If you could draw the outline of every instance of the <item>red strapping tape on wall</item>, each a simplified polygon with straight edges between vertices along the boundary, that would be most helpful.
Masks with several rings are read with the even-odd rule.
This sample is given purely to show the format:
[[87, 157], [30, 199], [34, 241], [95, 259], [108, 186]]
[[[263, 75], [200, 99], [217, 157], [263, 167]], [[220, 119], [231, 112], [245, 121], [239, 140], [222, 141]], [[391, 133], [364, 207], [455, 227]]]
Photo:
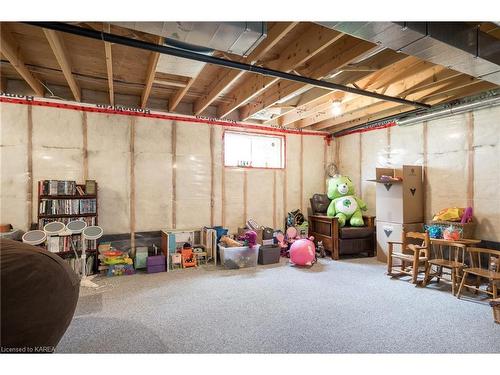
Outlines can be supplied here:
[[196, 123], [217, 125], [227, 127], [233, 127], [282, 133], [313, 136], [321, 136], [328, 140], [330, 138], [330, 134], [326, 132], [317, 132], [269, 127], [258, 125], [234, 122], [229, 122], [221, 120], [179, 116], [169, 114], [149, 113], [140, 113], [124, 110], [117, 110], [106, 108], [93, 107], [74, 104], [61, 103], [57, 102], [38, 100], [34, 100], [18, 99], [6, 97], [0, 97], [0, 102], [7, 103], [40, 106], [97, 113], [101, 113], [151, 118]]

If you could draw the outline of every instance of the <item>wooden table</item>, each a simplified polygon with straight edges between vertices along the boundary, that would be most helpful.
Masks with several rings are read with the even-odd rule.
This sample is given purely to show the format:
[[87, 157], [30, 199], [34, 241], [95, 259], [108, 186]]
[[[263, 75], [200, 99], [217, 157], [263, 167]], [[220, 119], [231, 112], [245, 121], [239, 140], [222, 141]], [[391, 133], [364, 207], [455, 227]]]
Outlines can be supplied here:
[[449, 245], [455, 243], [463, 244], [468, 246], [475, 245], [481, 242], [481, 240], [473, 239], [468, 239], [452, 240], [440, 239], [430, 238], [430, 242], [431, 244], [440, 245], [445, 245], [443, 246]]

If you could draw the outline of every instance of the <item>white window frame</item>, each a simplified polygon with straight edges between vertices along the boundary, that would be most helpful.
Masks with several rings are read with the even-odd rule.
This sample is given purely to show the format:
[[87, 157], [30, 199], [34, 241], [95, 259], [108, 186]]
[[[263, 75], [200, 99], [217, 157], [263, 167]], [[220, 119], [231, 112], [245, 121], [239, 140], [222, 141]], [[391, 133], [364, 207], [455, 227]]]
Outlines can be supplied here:
[[[224, 139], [224, 146], [222, 151], [223, 153], [224, 166], [230, 168], [238, 168], [261, 169], [286, 169], [286, 137], [283, 135], [272, 133], [249, 132], [243, 131], [225, 130], [223, 135]], [[238, 165], [237, 162], [232, 161], [227, 158], [228, 139], [227, 135], [238, 135], [245, 136], [249, 137], [250, 145], [250, 155], [253, 151], [251, 145], [252, 139], [265, 138], [272, 138], [279, 142], [281, 147], [280, 154], [280, 159], [279, 166], [265, 166], [259, 165], [257, 166], [253, 163], [255, 159], [254, 159], [251, 154], [250, 159], [252, 160], [245, 160], [251, 163], [248, 165]]]

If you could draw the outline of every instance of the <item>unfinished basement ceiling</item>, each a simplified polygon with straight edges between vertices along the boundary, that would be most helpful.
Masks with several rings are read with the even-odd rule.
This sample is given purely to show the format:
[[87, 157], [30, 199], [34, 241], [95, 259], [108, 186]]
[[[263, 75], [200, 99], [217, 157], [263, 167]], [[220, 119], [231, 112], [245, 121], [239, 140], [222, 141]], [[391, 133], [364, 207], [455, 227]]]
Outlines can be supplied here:
[[[46, 97], [52, 92], [63, 99], [75, 101], [75, 93], [82, 92], [81, 100], [86, 102], [136, 105], [176, 113], [218, 116], [273, 125], [312, 130], [337, 131], [389, 116], [414, 110], [411, 106], [343, 92], [310, 86], [306, 84], [184, 59], [60, 32], [53, 33], [63, 47], [61, 51], [53, 50], [46, 34], [42, 28], [20, 23], [2, 23], [2, 52], [0, 69], [3, 90], [17, 89], [23, 85], [40, 89], [39, 81]], [[243, 22], [222, 34], [223, 24], [204, 32], [207, 23], [153, 23], [133, 23], [105, 24], [97, 22], [80, 22], [73, 25], [154, 43], [162, 42], [160, 36], [194, 44], [206, 48], [213, 56], [353, 87], [376, 93], [432, 105], [443, 104], [482, 92], [498, 88], [498, 81], [490, 82], [498, 65], [476, 76], [463, 73], [459, 64], [452, 69], [447, 64], [439, 64], [410, 49], [398, 52], [388, 46], [321, 25], [307, 22], [267, 22], [245, 33], [249, 26]], [[480, 29], [492, 43], [498, 42], [500, 32], [497, 25], [490, 23], [479, 23]], [[253, 40], [234, 48], [237, 35], [252, 36]], [[16, 65], [11, 64], [12, 51], [18, 51]], [[65, 73], [59, 61], [67, 61]], [[19, 60], [27, 70], [19, 70]], [[232, 38], [233, 46], [228, 42]]]

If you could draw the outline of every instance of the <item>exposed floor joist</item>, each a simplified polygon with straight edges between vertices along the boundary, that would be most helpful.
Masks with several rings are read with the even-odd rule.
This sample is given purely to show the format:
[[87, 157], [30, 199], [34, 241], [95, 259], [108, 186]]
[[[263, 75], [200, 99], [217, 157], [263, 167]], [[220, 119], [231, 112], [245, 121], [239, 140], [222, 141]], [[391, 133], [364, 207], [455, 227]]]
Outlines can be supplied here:
[[81, 90], [72, 73], [71, 64], [70, 59], [67, 54], [62, 37], [58, 32], [52, 30], [46, 29], [42, 29], [50, 46], [56, 58], [71, 91], [76, 101], [81, 102]]
[[[307, 64], [305, 68], [300, 73], [315, 79], [321, 79], [336, 69], [348, 64], [361, 55], [375, 48], [374, 44], [364, 41], [360, 41], [348, 36], [344, 36], [339, 41], [325, 51], [324, 55]], [[268, 90], [261, 97], [256, 103], [249, 103], [240, 109], [240, 119], [245, 120], [253, 116], [258, 112], [275, 104], [280, 100], [293, 95], [297, 92], [304, 89], [304, 84], [294, 82], [290, 84], [286, 83], [280, 86], [275, 85]]]
[[[382, 74], [384, 75], [383, 84], [390, 84], [383, 90], [392, 95], [401, 96], [403, 92], [411, 91], [416, 87], [425, 88], [420, 83], [427, 82], [431, 78], [435, 78], [437, 74], [441, 73], [444, 68], [439, 66], [427, 64], [423, 65], [413, 58], [406, 58], [393, 64], [382, 70]], [[387, 102], [381, 102], [377, 100], [370, 100], [370, 98], [354, 97], [355, 98], [341, 104], [341, 111], [342, 115], [334, 118], [333, 114], [322, 116], [314, 115], [296, 122], [295, 126], [299, 128], [306, 128], [310, 126], [315, 130], [321, 130], [336, 126], [344, 122], [348, 122], [355, 118], [364, 117], [371, 115], [377, 110], [384, 110], [393, 108], [398, 106], [383, 105]], [[382, 87], [379, 81], [375, 81], [369, 76], [356, 83], [368, 89], [375, 89], [375, 86]], [[411, 97], [415, 100], [424, 101], [427, 97], [417, 90]], [[459, 83], [456, 79], [450, 83], [456, 89]], [[471, 82], [472, 77], [461, 75], [467, 78], [466, 82]], [[397, 80], [392, 77], [391, 74], [397, 76]], [[401, 108], [407, 108], [409, 106], [402, 106]], [[380, 72], [374, 75], [380, 76]], [[364, 112], [369, 110], [369, 114]]]
[[31, 73], [26, 66], [19, 47], [14, 40], [8, 28], [4, 22], [1, 25], [0, 39], [0, 52], [6, 57], [17, 72], [33, 90], [37, 96], [44, 96], [44, 90], [42, 84]]
[[[141, 108], [145, 108], [147, 104], [155, 77], [157, 64], [160, 56], [160, 52], [152, 52], [149, 59], [146, 75], [145, 87], [141, 97]], [[163, 37], [157, 37], [156, 43], [160, 45], [163, 44]]]
[[[114, 105], [114, 92], [113, 73], [113, 69], [112, 48], [111, 43], [105, 41], [104, 44], [105, 50], [106, 66], [108, 81], [109, 99], [111, 105]], [[110, 33], [110, 23], [103, 23], [103, 31], [109, 33]]]
[[[398, 105], [397, 103], [392, 103], [382, 102], [378, 108], [378, 111], [373, 109], [364, 116], [360, 116], [349, 121], [345, 122], [326, 128], [321, 129], [324, 131], [336, 132], [344, 130], [373, 121], [380, 120], [387, 117], [406, 113], [413, 110], [411, 107]], [[470, 86], [456, 89], [433, 99], [430, 104], [435, 105], [442, 104], [454, 100], [469, 96], [495, 88], [498, 86], [488, 82], [480, 81]]]
[[[272, 69], [285, 72], [289, 72], [298, 67], [321, 52], [341, 38], [344, 35], [340, 33], [331, 33], [328, 29], [315, 25], [311, 25], [311, 27], [296, 40], [289, 44], [284, 50], [280, 52], [280, 58], [269, 63], [266, 67]], [[268, 87], [277, 82], [280, 78], [258, 75], [252, 75], [235, 88], [230, 95], [234, 98], [233, 102], [218, 106], [217, 113], [218, 117], [224, 117], [264, 91]]]
[[[268, 35], [249, 55], [244, 61], [251, 64], [255, 64], [267, 53], [288, 33], [299, 23], [297, 22], [291, 22], [285, 23], [281, 22], [275, 24], [269, 31]], [[246, 72], [235, 70], [229, 70], [223, 75], [222, 79], [218, 80], [213, 87], [209, 89], [208, 93], [196, 101], [194, 105], [194, 114], [198, 115], [202, 112], [219, 97], [219, 95], [236, 82]]]

